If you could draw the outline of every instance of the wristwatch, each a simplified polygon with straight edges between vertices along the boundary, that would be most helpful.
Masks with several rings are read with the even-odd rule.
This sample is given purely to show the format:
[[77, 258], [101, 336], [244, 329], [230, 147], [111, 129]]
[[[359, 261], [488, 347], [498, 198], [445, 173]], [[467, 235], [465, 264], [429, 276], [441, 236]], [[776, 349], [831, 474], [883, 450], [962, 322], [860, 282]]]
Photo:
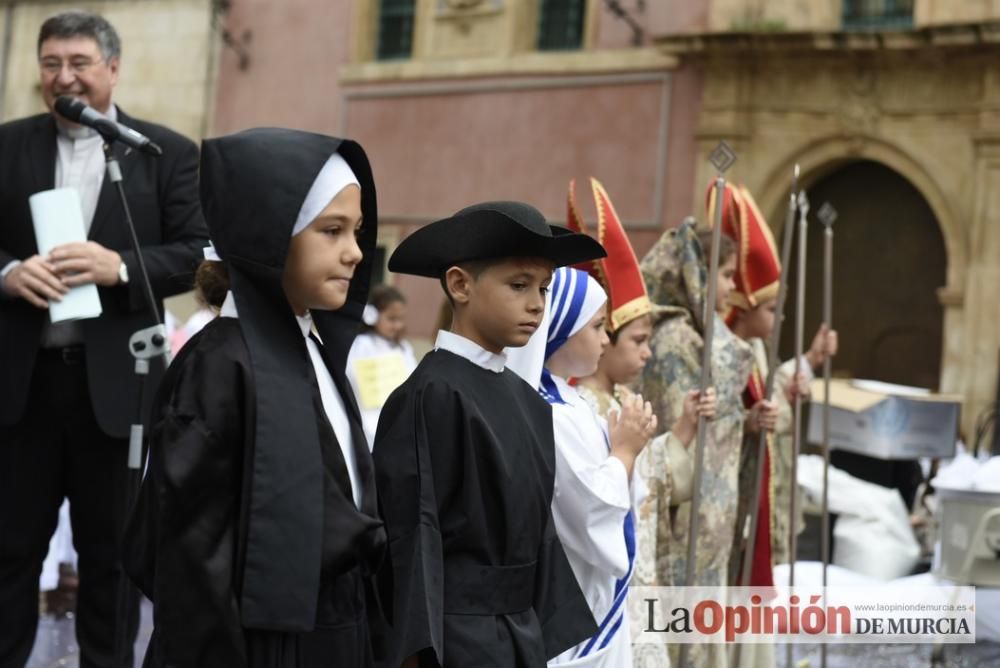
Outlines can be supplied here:
[[118, 271], [118, 275], [120, 284], [127, 284], [129, 281], [129, 277], [126, 264], [122, 260]]

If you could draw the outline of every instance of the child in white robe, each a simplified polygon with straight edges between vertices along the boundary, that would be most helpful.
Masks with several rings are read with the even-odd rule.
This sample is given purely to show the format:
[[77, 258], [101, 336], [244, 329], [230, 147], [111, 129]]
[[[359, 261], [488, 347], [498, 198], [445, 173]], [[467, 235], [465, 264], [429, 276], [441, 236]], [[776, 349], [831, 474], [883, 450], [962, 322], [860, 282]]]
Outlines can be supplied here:
[[604, 325], [606, 295], [600, 284], [584, 271], [562, 267], [555, 272], [551, 286], [550, 318], [545, 337], [545, 368], [540, 372], [539, 391], [552, 407], [556, 449], [556, 479], [552, 508], [557, 533], [599, 628], [597, 635], [551, 659], [548, 665], [571, 666], [631, 667], [632, 663], [631, 638], [625, 600], [635, 558], [635, 511], [646, 491], [639, 476], [632, 477], [635, 459], [655, 430], [656, 420], [649, 405], [638, 395], [625, 400], [620, 413], [610, 414], [608, 423], [595, 413], [568, 380], [593, 374], [608, 340]]
[[360, 408], [364, 431], [370, 448], [372, 447], [381, 410], [390, 393], [407, 378], [417, 365], [412, 346], [405, 338], [406, 299], [397, 289], [386, 285], [380, 285], [373, 288], [363, 315], [362, 330], [355, 339], [349, 352], [346, 370], [347, 376]]

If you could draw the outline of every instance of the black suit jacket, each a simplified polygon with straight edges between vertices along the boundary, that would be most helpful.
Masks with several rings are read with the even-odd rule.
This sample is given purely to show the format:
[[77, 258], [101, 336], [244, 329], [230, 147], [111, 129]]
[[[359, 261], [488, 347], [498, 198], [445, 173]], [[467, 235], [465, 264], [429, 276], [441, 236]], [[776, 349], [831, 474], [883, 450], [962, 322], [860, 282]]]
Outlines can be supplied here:
[[[129, 117], [119, 109], [119, 121], [143, 133], [164, 149], [161, 159], [147, 157], [119, 143], [113, 148], [123, 171], [123, 184], [155, 295], [162, 313], [162, 298], [191, 289], [193, 275], [208, 237], [198, 195], [198, 154], [196, 144], [169, 129]], [[101, 428], [111, 436], [125, 437], [134, 418], [138, 382], [127, 344], [132, 333], [153, 324], [144, 300], [139, 266], [132, 250], [123, 213], [110, 179], [105, 176], [88, 238], [120, 253], [129, 273], [129, 284], [99, 289], [103, 315], [82, 321], [90, 392], [94, 413]], [[31, 194], [53, 188], [57, 154], [55, 121], [49, 113], [0, 124], [0, 269], [13, 260], [23, 260], [37, 253], [28, 199]], [[21, 299], [2, 296], [0, 306], [0, 425], [14, 425], [23, 417], [46, 312]], [[161, 375], [162, 364], [154, 360], [146, 389], [147, 407]]]

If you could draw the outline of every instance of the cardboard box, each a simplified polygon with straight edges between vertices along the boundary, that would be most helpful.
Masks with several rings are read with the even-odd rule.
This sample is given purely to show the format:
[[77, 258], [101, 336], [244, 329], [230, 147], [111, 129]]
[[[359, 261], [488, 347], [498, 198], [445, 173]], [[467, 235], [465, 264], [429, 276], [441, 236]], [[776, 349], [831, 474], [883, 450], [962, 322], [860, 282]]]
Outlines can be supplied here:
[[[912, 460], [920, 457], [949, 458], [954, 456], [960, 416], [961, 397], [935, 394], [920, 389], [871, 381], [832, 379], [831, 383], [830, 434], [830, 447], [886, 460]], [[822, 445], [824, 384], [821, 378], [811, 384], [812, 396], [808, 419], [807, 440], [813, 444]]]

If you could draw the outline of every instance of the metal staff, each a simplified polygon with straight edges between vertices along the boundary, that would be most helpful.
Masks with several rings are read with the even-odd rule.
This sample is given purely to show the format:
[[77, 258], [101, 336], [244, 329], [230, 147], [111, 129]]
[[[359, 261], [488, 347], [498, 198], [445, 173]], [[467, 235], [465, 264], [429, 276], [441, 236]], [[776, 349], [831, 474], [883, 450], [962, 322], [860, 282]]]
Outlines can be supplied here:
[[[809, 209], [809, 203], [805, 191], [801, 191], [798, 196], [799, 219], [798, 232], [798, 257], [796, 295], [796, 314], [794, 335], [795, 373], [796, 380], [801, 372], [801, 361], [803, 353], [804, 310], [805, 302], [807, 218]], [[796, 392], [793, 408], [793, 447], [790, 476], [789, 525], [789, 587], [795, 587], [795, 564], [797, 557], [797, 512], [798, 508], [797, 497], [797, 461], [801, 448], [802, 404], [802, 396]], [[787, 642], [786, 647], [786, 665], [792, 665], [792, 642]]]
[[[797, 193], [799, 173], [799, 164], [794, 166], [791, 190], [783, 230], [781, 268], [775, 314], [774, 326], [767, 342], [767, 374], [765, 388], [765, 398], [770, 401], [772, 397], [776, 374], [781, 328], [784, 317], [784, 309], [787, 293], [787, 267], [789, 266], [797, 205]], [[737, 586], [750, 586], [753, 558], [756, 545], [756, 535], [760, 519], [759, 505], [763, 492], [764, 460], [767, 447], [767, 432], [761, 431], [758, 438], [757, 457], [755, 461], [754, 488], [750, 510], [750, 520], [749, 535], [744, 549], [741, 570]], [[735, 644], [733, 652], [733, 666], [739, 667], [742, 644]]]
[[[828, 495], [828, 477], [830, 465], [830, 385], [832, 361], [828, 353], [824, 358], [823, 370], [824, 394], [822, 417], [823, 442], [822, 446], [824, 463], [823, 474], [821, 511], [821, 539], [822, 585], [825, 591], [827, 584], [827, 573], [830, 560]], [[827, 327], [828, 332], [832, 330], [832, 302], [833, 286], [832, 275], [833, 253], [833, 224], [837, 217], [836, 210], [827, 201], [816, 214], [824, 226], [824, 273], [823, 296], [823, 321]], [[827, 668], [827, 646], [824, 642], [821, 646], [821, 668]], [[822, 342], [825, 348], [826, 340]]]
[[[788, 204], [783, 232], [781, 263], [782, 270], [780, 276], [775, 315], [774, 326], [767, 343], [767, 360], [768, 366], [765, 399], [772, 400], [777, 367], [778, 351], [787, 293], [787, 269], [791, 255], [792, 239], [794, 235], [795, 214], [797, 209], [797, 187], [800, 167], [796, 164], [794, 168], [792, 186]], [[739, 584], [743, 586], [749, 586], [752, 569], [752, 558], [756, 544], [756, 534], [759, 521], [759, 505], [762, 494], [764, 469], [763, 465], [767, 444], [767, 432], [761, 431], [758, 442], [757, 457], [755, 465], [755, 485], [750, 518], [750, 531], [746, 545]]]
[[[735, 161], [735, 153], [723, 140], [712, 152], [709, 159], [718, 171], [715, 183], [716, 207], [712, 234], [707, 291], [703, 312], [703, 349], [700, 388], [703, 397], [711, 383], [711, 369], [715, 314], [715, 308], [724, 189], [726, 182], [723, 174]], [[699, 515], [704, 454], [708, 423], [700, 414], [698, 418], [692, 494], [690, 513], [685, 583], [687, 587], [694, 586], [695, 564], [700, 521]], [[682, 643], [679, 654], [679, 664], [682, 668], [688, 665], [690, 645]]]

